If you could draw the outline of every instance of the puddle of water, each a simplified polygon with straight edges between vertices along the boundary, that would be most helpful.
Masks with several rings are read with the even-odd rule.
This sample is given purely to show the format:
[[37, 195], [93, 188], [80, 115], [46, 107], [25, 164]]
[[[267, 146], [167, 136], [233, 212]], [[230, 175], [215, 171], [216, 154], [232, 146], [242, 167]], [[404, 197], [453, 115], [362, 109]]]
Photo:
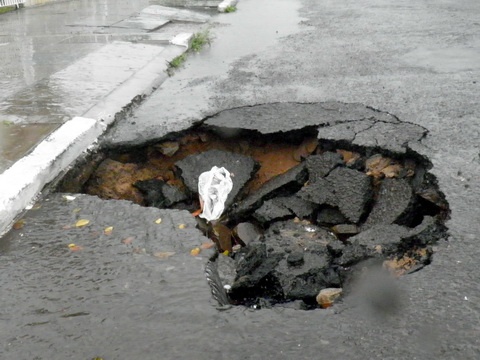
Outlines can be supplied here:
[[[260, 1], [244, 0], [239, 4], [237, 12], [221, 15], [214, 19], [218, 24], [212, 31], [214, 46], [207, 48], [198, 56], [199, 60], [195, 66], [188, 67], [181, 72], [182, 77], [198, 77], [198, 71], [204, 76], [219, 74], [223, 74], [230, 64], [235, 60], [243, 56], [260, 52], [267, 47], [272, 46], [283, 37], [301, 30], [299, 24], [302, 19], [298, 14], [301, 5], [298, 1], [282, 0], [272, 0]], [[275, 16], [269, 16], [272, 12], [272, 8], [275, 8]], [[228, 26], [228, 31], [222, 31]]]
[[54, 130], [60, 125], [57, 124], [33, 124], [27, 125], [11, 124], [7, 122], [0, 122], [0, 172], [4, 171], [16, 161], [20, 159]]

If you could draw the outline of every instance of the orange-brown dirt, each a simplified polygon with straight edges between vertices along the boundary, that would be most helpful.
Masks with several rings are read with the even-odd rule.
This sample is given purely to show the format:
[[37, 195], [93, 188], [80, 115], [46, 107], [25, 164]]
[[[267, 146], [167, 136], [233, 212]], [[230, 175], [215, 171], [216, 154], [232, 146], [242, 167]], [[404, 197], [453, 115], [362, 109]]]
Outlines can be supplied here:
[[389, 271], [394, 275], [398, 277], [403, 275], [413, 269], [415, 265], [417, 265], [419, 261], [423, 260], [429, 256], [429, 251], [425, 248], [417, 248], [405, 254], [401, 257], [383, 261], [383, 267]]
[[143, 161], [137, 161], [139, 153], [117, 155], [102, 162], [89, 181], [86, 188], [87, 193], [107, 199], [123, 199], [132, 201], [139, 204], [143, 204], [142, 194], [132, 185], [138, 181], [157, 178], [181, 189], [185, 188], [182, 180], [175, 176], [175, 163], [190, 155], [213, 149], [222, 150], [239, 153], [250, 156], [259, 163], [260, 168], [245, 189], [246, 193], [255, 191], [270, 179], [287, 171], [296, 165], [305, 157], [312, 153], [317, 148], [317, 141], [314, 137], [299, 144], [254, 141], [250, 142], [245, 139], [239, 139], [234, 141], [221, 139], [212, 134], [202, 133], [198, 134], [188, 134], [176, 140], [179, 149], [171, 156], [164, 155], [161, 151], [162, 143], [151, 146], [143, 150]]
[[[143, 205], [143, 198], [139, 190], [132, 185], [139, 181], [157, 178], [183, 190], [184, 186], [183, 181], [175, 174], [175, 163], [190, 155], [214, 149], [240, 153], [251, 157], [259, 163], [260, 167], [257, 172], [245, 187], [245, 194], [253, 192], [260, 188], [265, 182], [287, 171], [298, 164], [306, 157], [314, 152], [319, 153], [318, 140], [314, 137], [309, 137], [299, 144], [285, 142], [269, 141], [267, 137], [261, 138], [233, 138], [223, 139], [212, 133], [192, 131], [176, 139], [160, 142], [143, 149], [116, 155], [103, 161], [91, 177], [86, 186], [86, 192], [107, 199], [125, 199]], [[377, 154], [366, 161], [366, 172], [378, 182], [381, 177], [397, 177], [402, 166], [391, 159]], [[349, 151], [338, 149], [346, 164], [352, 164], [360, 159], [360, 154]], [[413, 175], [414, 170], [410, 170], [409, 176]]]

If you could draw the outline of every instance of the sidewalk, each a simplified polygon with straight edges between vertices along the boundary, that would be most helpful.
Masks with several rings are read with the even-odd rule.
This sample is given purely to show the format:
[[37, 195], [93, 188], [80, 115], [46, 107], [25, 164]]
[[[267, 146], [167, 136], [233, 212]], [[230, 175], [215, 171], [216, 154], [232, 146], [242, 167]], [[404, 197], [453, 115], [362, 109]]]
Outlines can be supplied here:
[[24, 8], [0, 16], [0, 118], [0, 186], [3, 190], [0, 199], [0, 233], [40, 190], [92, 143], [115, 120], [115, 115], [130, 105], [135, 98], [149, 94], [167, 78], [166, 70], [170, 61], [187, 50], [189, 38], [205, 27], [210, 18], [209, 14], [151, 5], [151, 1], [108, 0], [96, 3], [84, 0], [48, 4], [41, 7]]

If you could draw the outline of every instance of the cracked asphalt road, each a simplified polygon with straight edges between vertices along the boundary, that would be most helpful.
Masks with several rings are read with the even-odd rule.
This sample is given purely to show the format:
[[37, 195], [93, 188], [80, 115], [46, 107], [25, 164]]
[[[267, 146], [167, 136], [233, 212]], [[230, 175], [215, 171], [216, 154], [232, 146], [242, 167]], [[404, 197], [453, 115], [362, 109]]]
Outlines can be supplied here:
[[[331, 358], [336, 359], [480, 359], [480, 280], [477, 271], [479, 253], [480, 155], [479, 96], [480, 66], [478, 61], [480, 26], [478, 19], [480, 4], [472, 0], [460, 2], [407, 0], [393, 4], [385, 0], [335, 1], [297, 0], [275, 7], [273, 0], [262, 0], [262, 8], [270, 9], [269, 16], [260, 17], [255, 0], [244, 0], [223, 26], [214, 28], [216, 39], [211, 49], [188, 60], [185, 68], [168, 81], [126, 121], [114, 129], [106, 140], [110, 147], [152, 141], [171, 131], [177, 131], [226, 109], [275, 102], [335, 102], [364, 104], [392, 114], [408, 127], [397, 132], [402, 136], [412, 131], [415, 140], [408, 142], [408, 147], [431, 160], [435, 175], [452, 211], [448, 225], [450, 237], [436, 246], [432, 263], [423, 270], [404, 277], [395, 285], [374, 279], [363, 286], [366, 296], [350, 297], [331, 309], [305, 312], [290, 309], [255, 311], [239, 307], [224, 311], [215, 310], [203, 281], [202, 262], [190, 257], [171, 258], [176, 271], [168, 272], [151, 257], [112, 257], [103, 249], [89, 260], [79, 261], [79, 271], [97, 271], [100, 285], [59, 282], [70, 290], [50, 299], [46, 288], [57, 271], [66, 271], [61, 266], [45, 272], [49, 259], [33, 261], [35, 256], [10, 244], [9, 263], [4, 262], [1, 278], [3, 303], [10, 304], [2, 309], [0, 336], [4, 345], [0, 352], [4, 358], [87, 358], [101, 355], [106, 359], [144, 358], [251, 359]], [[269, 18], [283, 17], [288, 9], [290, 17], [301, 23], [254, 52], [249, 51], [247, 39], [242, 39], [235, 56], [218, 59], [225, 41], [244, 36], [240, 27], [247, 17], [261, 34], [283, 29], [279, 24], [269, 25]], [[388, 145], [397, 131], [386, 126], [396, 122], [368, 122], [359, 117], [343, 135], [368, 146], [380, 141]], [[73, 304], [71, 312], [91, 312], [91, 316], [61, 317], [47, 314], [48, 324], [33, 326], [43, 316], [35, 313], [39, 304], [51, 304], [49, 312], [60, 311], [69, 300]], [[95, 213], [97, 217], [120, 221], [120, 207]], [[383, 312], [385, 295], [397, 305], [389, 312]], [[291, 126], [291, 120], [279, 117], [274, 126]], [[263, 127], [264, 117], [252, 118], [252, 126]], [[296, 114], [300, 122], [311, 113], [298, 110]], [[23, 287], [21, 294], [6, 302], [9, 294]], [[134, 230], [143, 224], [133, 221], [130, 226]], [[18, 232], [12, 241], [23, 244]], [[125, 282], [136, 284], [131, 290], [126, 290]], [[327, 127], [331, 137], [339, 134]]]

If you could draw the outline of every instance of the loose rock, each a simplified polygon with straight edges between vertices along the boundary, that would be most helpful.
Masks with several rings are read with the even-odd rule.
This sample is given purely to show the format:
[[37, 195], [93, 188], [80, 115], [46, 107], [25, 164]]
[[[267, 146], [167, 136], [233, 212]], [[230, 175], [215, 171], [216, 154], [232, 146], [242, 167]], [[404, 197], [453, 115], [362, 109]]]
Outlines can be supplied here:
[[341, 155], [346, 166], [351, 167], [355, 166], [357, 161], [361, 159], [361, 155], [358, 153], [357, 153], [350, 151], [340, 149], [336, 151], [338, 152], [337, 153]]
[[177, 203], [187, 200], [188, 198], [185, 193], [181, 191], [176, 187], [168, 184], [161, 180], [155, 179], [148, 180], [135, 182], [134, 186], [140, 190], [144, 196], [145, 203], [147, 206], [151, 206], [161, 208], [167, 208]]
[[417, 193], [420, 197], [437, 206], [441, 209], [445, 210], [448, 209], [448, 205], [444, 198], [444, 197], [440, 192], [435, 189], [431, 188], [427, 188], [419, 191]]
[[178, 151], [180, 146], [179, 142], [175, 141], [168, 141], [160, 144], [154, 145], [154, 147], [160, 151], [163, 154], [168, 157], [172, 156]]
[[383, 175], [382, 171], [388, 166], [392, 163], [392, 159], [385, 157], [380, 154], [375, 154], [367, 159], [365, 163], [366, 171], [367, 171], [367, 175], [372, 176], [378, 178], [378, 177], [382, 177]]
[[216, 244], [220, 252], [228, 251], [228, 253], [232, 253], [232, 231], [228, 227], [221, 223], [216, 223], [212, 222], [212, 239]]
[[305, 139], [299, 147], [294, 151], [293, 156], [295, 160], [299, 162], [306, 158], [315, 151], [316, 148], [318, 144], [318, 139], [314, 138], [308, 138], [310, 139]]
[[327, 308], [333, 305], [333, 304], [341, 295], [344, 289], [340, 288], [325, 288], [327, 289], [322, 289], [319, 293], [316, 298], [317, 303], [323, 308]]
[[339, 224], [334, 226], [333, 225], [332, 229], [337, 235], [344, 236], [351, 236], [359, 233], [359, 229], [356, 225], [352, 224]]

